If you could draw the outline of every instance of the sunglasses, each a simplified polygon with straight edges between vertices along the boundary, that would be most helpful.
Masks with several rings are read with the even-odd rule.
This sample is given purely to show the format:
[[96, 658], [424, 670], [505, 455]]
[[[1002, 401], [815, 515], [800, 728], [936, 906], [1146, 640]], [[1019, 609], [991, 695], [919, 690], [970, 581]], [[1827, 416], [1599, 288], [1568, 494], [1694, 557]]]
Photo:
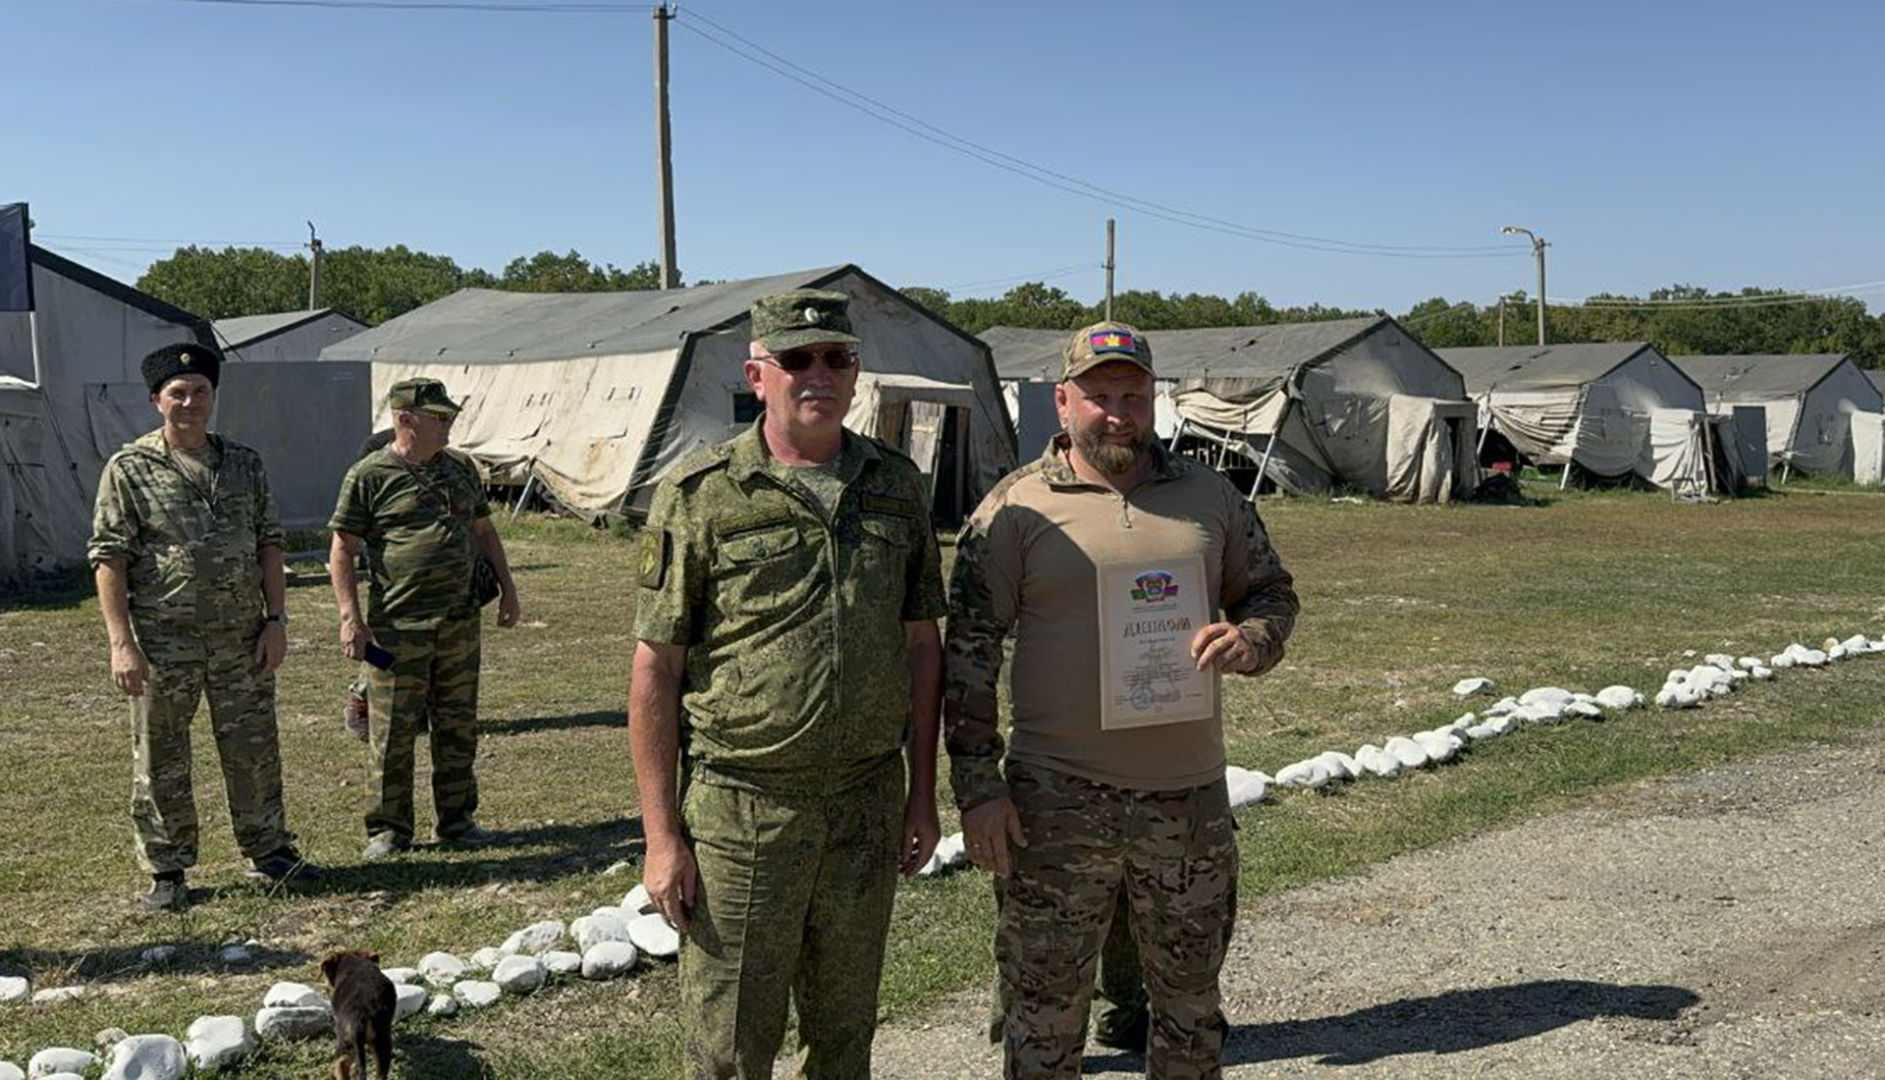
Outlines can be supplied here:
[[833, 371], [845, 371], [857, 365], [859, 356], [851, 349], [840, 345], [817, 349], [792, 349], [780, 354], [769, 355], [766, 359], [785, 371], [793, 373], [801, 373], [807, 370], [816, 362], [822, 361], [826, 369]]

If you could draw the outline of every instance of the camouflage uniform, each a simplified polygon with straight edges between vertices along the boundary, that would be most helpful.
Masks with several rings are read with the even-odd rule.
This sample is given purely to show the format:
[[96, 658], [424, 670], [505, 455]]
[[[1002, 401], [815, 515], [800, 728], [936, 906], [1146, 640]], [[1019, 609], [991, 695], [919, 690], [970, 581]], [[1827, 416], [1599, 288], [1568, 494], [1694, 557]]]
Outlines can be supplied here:
[[682, 683], [682, 822], [699, 866], [702, 890], [681, 955], [681, 989], [692, 1074], [701, 1077], [769, 1077], [783, 1037], [788, 998], [797, 1005], [804, 1076], [867, 1077], [884, 943], [892, 905], [906, 786], [902, 758], [912, 711], [904, 623], [934, 619], [945, 611], [939, 557], [919, 472], [908, 459], [873, 440], [846, 431], [834, 474], [845, 485], [833, 516], [793, 470], [771, 461], [756, 427], [679, 465], [659, 487], [640, 541], [635, 634], [640, 640], [688, 647]]
[[197, 862], [198, 824], [191, 783], [190, 725], [200, 699], [206, 695], [237, 841], [244, 856], [255, 860], [293, 845], [285, 824], [273, 677], [253, 659], [265, 615], [259, 550], [283, 545], [283, 534], [262, 461], [253, 450], [211, 434], [208, 472], [180, 461], [159, 430], [149, 433], [112, 455], [101, 474], [87, 559], [93, 564], [125, 559], [131, 625], [151, 672], [143, 694], [132, 699], [134, 761], [131, 808], [139, 862], [152, 875], [183, 871]]
[[[1008, 759], [1004, 772], [996, 693], [1005, 641], [1049, 596], [1022, 596], [1023, 582], [1042, 590], [1055, 577], [1039, 560], [1059, 557], [1067, 582], [1092, 580], [1087, 550], [1072, 531], [1077, 500], [1099, 498], [1105, 526], [1121, 536], [1152, 528], [1152, 514], [1136, 505], [1156, 499], [1161, 484], [1201, 491], [1205, 513], [1165, 521], [1176, 532], [1203, 532], [1224, 561], [1220, 597], [1225, 618], [1240, 625], [1257, 653], [1257, 673], [1278, 663], [1297, 608], [1295, 593], [1253, 509], [1220, 479], [1152, 444], [1153, 476], [1125, 498], [1079, 479], [1068, 462], [1064, 435], [1037, 461], [1004, 479], [971, 517], [958, 542], [945, 653], [945, 739], [958, 806], [965, 812], [997, 796], [1011, 798], [1029, 844], [1011, 849], [1013, 867], [999, 911], [996, 943], [1007, 1076], [1078, 1077], [1095, 972], [1123, 887], [1152, 1011], [1147, 1067], [1154, 1078], [1216, 1077], [1227, 1027], [1219, 1007], [1218, 975], [1234, 919], [1237, 852], [1221, 765], [1220, 735], [1215, 779], [1203, 784], [1134, 786], [1110, 783], [1034, 760]], [[1138, 737], [1099, 729], [1095, 715], [1090, 740]], [[1019, 485], [1028, 485], [1034, 503], [1009, 505]], [[1054, 677], [1080, 679], [1063, 668]]]
[[490, 512], [475, 463], [458, 451], [442, 450], [421, 466], [407, 466], [388, 448], [363, 457], [346, 473], [329, 529], [364, 538], [371, 577], [365, 617], [376, 642], [396, 658], [391, 669], [370, 674], [370, 807], [364, 820], [368, 836], [391, 834], [402, 845], [414, 836], [414, 745], [419, 718], [429, 718], [435, 829], [440, 838], [451, 838], [472, 826], [479, 801], [474, 769], [480, 645], [479, 611], [471, 588], [477, 549], [471, 527]]
[[[1132, 935], [1130, 907], [1123, 887], [1117, 895], [1108, 931], [1098, 957], [1098, 975], [1093, 1013], [1094, 1037], [1103, 1044], [1120, 1048], [1132, 1043], [1143, 1049], [1148, 1006], [1138, 951]], [[999, 979], [990, 1006], [989, 1041], [998, 1046], [1004, 1043], [1004, 1018]], [[994, 876], [992, 880], [998, 923], [1006, 900], [1005, 880]]]

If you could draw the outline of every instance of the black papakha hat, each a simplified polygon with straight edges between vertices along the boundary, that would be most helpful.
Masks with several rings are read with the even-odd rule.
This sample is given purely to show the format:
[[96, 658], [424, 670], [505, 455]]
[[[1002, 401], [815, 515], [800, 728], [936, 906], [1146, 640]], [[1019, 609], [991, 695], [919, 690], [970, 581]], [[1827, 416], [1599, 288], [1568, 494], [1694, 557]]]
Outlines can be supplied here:
[[150, 393], [155, 395], [169, 379], [184, 375], [197, 374], [206, 377], [214, 389], [219, 383], [219, 374], [222, 357], [218, 350], [196, 343], [182, 343], [163, 346], [147, 354], [142, 361], [141, 371]]

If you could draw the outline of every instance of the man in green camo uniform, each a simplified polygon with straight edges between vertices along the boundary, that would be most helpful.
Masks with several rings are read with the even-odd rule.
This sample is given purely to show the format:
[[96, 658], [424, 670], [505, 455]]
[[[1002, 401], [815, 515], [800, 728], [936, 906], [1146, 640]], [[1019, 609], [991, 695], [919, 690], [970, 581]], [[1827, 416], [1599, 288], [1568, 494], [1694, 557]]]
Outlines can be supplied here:
[[251, 876], [277, 881], [308, 873], [285, 823], [273, 677], [287, 650], [281, 525], [262, 462], [253, 450], [208, 432], [222, 358], [210, 347], [187, 344], [162, 347], [144, 358], [141, 370], [164, 425], [113, 454], [101, 473], [88, 552], [110, 641], [113, 682], [133, 699], [132, 815], [139, 862], [153, 879], [142, 904], [149, 910], [181, 910], [189, 903], [184, 872], [198, 860], [198, 821], [192, 792], [190, 726], [200, 698], [206, 697], [240, 853], [252, 861]]
[[[414, 744], [422, 720], [429, 720], [436, 838], [449, 846], [479, 847], [493, 838], [475, 822], [479, 793], [475, 776], [477, 699], [480, 658], [479, 608], [472, 581], [478, 557], [488, 558], [500, 583], [499, 626], [514, 626], [519, 616], [518, 598], [499, 537], [491, 523], [480, 476], [472, 460], [446, 446], [458, 408], [439, 381], [420, 378], [395, 383], [386, 398], [396, 424], [392, 443], [362, 458], [346, 473], [331, 522], [330, 576], [341, 616], [340, 639], [345, 656], [362, 661], [374, 646], [390, 655], [390, 666], [373, 668], [369, 686], [370, 807], [365, 818], [365, 860], [384, 859], [410, 846], [414, 835]], [[366, 550], [370, 577], [366, 614], [360, 612], [355, 557]]]
[[765, 410], [751, 430], [680, 463], [659, 486], [639, 545], [630, 729], [647, 843], [644, 882], [654, 903], [685, 935], [680, 961], [681, 998], [690, 1076], [769, 1079], [783, 1039], [789, 1000], [797, 1010], [801, 1076], [842, 1079], [868, 1077], [882, 962], [897, 872], [912, 873], [930, 857], [938, 834], [934, 789], [940, 674], [938, 619], [944, 609], [940, 562], [921, 475], [908, 457], [841, 427], [858, 379], [856, 344], [845, 294], [804, 289], [754, 302], [746, 377]]

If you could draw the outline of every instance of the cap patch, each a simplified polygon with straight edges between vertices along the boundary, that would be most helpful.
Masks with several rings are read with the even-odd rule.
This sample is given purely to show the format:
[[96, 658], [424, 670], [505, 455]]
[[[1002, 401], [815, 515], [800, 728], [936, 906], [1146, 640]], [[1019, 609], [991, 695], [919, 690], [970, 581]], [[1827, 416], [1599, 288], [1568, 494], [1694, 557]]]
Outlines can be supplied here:
[[1138, 343], [1134, 335], [1128, 332], [1116, 330], [1095, 331], [1089, 335], [1089, 347], [1096, 354], [1117, 352], [1135, 356], [1139, 351]]

